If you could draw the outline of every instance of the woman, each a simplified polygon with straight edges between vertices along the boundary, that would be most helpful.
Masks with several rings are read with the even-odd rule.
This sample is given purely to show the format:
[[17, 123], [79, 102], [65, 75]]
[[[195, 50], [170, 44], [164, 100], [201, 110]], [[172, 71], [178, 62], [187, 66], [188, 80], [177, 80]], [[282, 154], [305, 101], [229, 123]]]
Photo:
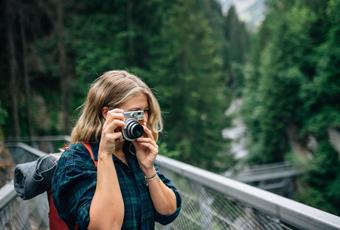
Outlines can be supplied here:
[[[162, 127], [161, 114], [159, 104], [148, 86], [139, 78], [125, 71], [108, 71], [97, 79], [90, 88], [81, 114], [71, 134], [71, 145], [61, 156], [52, 181], [52, 191], [54, 202], [60, 216], [67, 224], [71, 228], [76, 225], [81, 229], [153, 229], [155, 221], [165, 224], [172, 222], [179, 214], [181, 203], [179, 194], [171, 182], [158, 171], [154, 164], [158, 151], [157, 139]], [[139, 122], [144, 130], [143, 136], [131, 141], [127, 141], [122, 134], [125, 124], [124, 112], [144, 110], [144, 119]], [[98, 162], [96, 167], [83, 143], [90, 143], [94, 158]]]

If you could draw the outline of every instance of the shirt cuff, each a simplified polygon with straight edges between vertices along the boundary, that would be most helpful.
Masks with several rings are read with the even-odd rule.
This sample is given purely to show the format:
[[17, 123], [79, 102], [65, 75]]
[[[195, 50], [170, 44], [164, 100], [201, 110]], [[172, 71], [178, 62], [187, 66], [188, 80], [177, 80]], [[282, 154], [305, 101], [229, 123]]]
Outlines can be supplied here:
[[163, 225], [166, 225], [170, 223], [175, 220], [177, 216], [178, 216], [181, 209], [181, 198], [178, 192], [176, 191], [174, 191], [176, 198], [176, 204], [177, 208], [175, 212], [173, 214], [167, 215], [163, 215], [159, 213], [155, 210], [155, 221], [156, 221]]

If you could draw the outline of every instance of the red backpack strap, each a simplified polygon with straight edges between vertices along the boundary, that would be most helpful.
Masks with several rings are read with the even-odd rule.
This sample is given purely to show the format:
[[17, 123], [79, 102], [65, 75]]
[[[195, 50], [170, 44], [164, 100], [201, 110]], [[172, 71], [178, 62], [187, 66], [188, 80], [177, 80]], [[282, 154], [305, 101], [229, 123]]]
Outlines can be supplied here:
[[84, 143], [82, 143], [83, 145], [87, 150], [92, 160], [96, 167], [97, 167], [97, 163], [99, 162], [95, 161], [91, 146], [89, 143], [82, 142]]
[[[51, 191], [49, 189], [48, 194], [49, 212], [49, 224], [50, 230], [67, 230], [69, 229], [67, 225], [59, 216], [55, 206]], [[95, 161], [91, 146], [89, 143], [82, 143], [87, 150], [96, 167], [97, 167], [97, 161]], [[77, 230], [79, 229], [79, 225], [75, 224], [77, 225], [74, 225], [74, 229]]]
[[[47, 192], [48, 196], [49, 210], [49, 224], [50, 230], [67, 230], [69, 229], [65, 222], [59, 217], [58, 213], [54, 204], [53, 198], [50, 190], [48, 191]], [[77, 228], [76, 225], [75, 227]]]

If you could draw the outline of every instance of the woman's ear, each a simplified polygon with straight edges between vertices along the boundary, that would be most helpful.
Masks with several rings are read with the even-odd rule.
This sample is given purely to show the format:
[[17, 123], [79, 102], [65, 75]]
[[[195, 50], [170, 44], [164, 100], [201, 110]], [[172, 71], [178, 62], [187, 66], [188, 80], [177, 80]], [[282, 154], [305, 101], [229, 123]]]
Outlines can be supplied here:
[[107, 115], [107, 114], [109, 110], [109, 108], [105, 106], [105, 107], [102, 108], [102, 115], [104, 118], [105, 120]]

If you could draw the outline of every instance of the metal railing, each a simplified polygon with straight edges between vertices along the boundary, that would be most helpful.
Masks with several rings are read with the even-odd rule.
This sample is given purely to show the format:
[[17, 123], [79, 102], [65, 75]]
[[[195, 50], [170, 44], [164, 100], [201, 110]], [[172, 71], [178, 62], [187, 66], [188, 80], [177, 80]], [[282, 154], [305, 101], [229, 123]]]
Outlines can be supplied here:
[[19, 142], [46, 142], [65, 141], [69, 142], [70, 140], [70, 136], [66, 135], [60, 135], [56, 136], [41, 136], [23, 137], [10, 137], [6, 138], [6, 141], [7, 143], [12, 142], [18, 143]]
[[70, 142], [70, 136], [64, 135], [60, 135], [56, 136], [42, 136], [22, 137], [7, 137], [5, 141], [7, 144], [24, 143], [29, 145], [35, 148], [47, 153], [51, 153], [55, 152], [60, 148], [62, 148], [65, 144]]
[[[156, 225], [156, 229], [241, 229], [306, 229], [311, 230], [330, 229], [340, 229], [340, 217], [325, 212], [254, 187], [198, 168], [163, 156], [157, 156], [157, 163], [160, 168], [161, 172], [171, 179], [179, 190], [182, 197], [182, 209], [180, 214], [176, 220], [170, 225], [164, 227], [160, 225]], [[27, 227], [21, 227], [26, 220], [27, 223], [27, 211], [19, 205], [25, 202], [13, 195], [14, 190], [13, 185], [9, 184], [6, 189], [11, 192], [4, 199], [0, 190], [0, 212], [3, 213], [15, 214], [18, 228], [14, 229], [32, 229]], [[44, 153], [28, 146], [24, 144], [18, 144], [8, 146], [13, 155], [16, 163], [23, 161], [19, 159], [29, 159], [26, 155], [37, 156]], [[48, 209], [40, 208], [47, 203], [46, 197], [37, 197], [38, 202], [36, 202], [35, 211], [47, 215]], [[5, 221], [12, 218], [2, 218], [6, 215], [0, 214], [0, 229], [10, 229]], [[43, 220], [47, 218], [39, 214]]]
[[282, 162], [280, 163], [269, 164], [263, 165], [258, 165], [247, 168], [235, 174], [230, 176], [231, 178], [245, 183], [249, 183], [261, 181], [278, 179], [297, 176], [298, 175], [302, 173], [302, 170], [295, 167], [290, 163], [286, 162]]
[[161, 171], [173, 180], [183, 196], [183, 203], [182, 212], [173, 224], [173, 228], [178, 229], [285, 229], [301, 229], [316, 230], [325, 229], [329, 230], [334, 229], [340, 229], [340, 217], [325, 212], [257, 188], [213, 173], [178, 161], [161, 156], [158, 156], [157, 162], [161, 169]]
[[256, 187], [262, 189], [266, 190], [285, 197], [289, 198], [293, 197], [293, 195], [296, 189], [296, 181], [299, 176], [303, 175], [303, 170], [295, 167], [292, 163], [288, 162], [279, 162], [281, 163], [264, 164], [260, 165], [246, 166], [239, 168], [230, 170], [222, 174], [227, 177]]
[[[46, 194], [42, 194], [30, 200], [23, 200], [16, 195], [14, 188], [13, 181], [0, 188], [0, 229], [3, 230], [28, 230], [37, 229], [41, 230], [48, 229], [48, 207], [47, 198]], [[21, 143], [6, 144], [12, 155], [13, 160], [16, 164], [33, 161], [42, 156], [46, 154], [40, 151], [25, 144]]]

